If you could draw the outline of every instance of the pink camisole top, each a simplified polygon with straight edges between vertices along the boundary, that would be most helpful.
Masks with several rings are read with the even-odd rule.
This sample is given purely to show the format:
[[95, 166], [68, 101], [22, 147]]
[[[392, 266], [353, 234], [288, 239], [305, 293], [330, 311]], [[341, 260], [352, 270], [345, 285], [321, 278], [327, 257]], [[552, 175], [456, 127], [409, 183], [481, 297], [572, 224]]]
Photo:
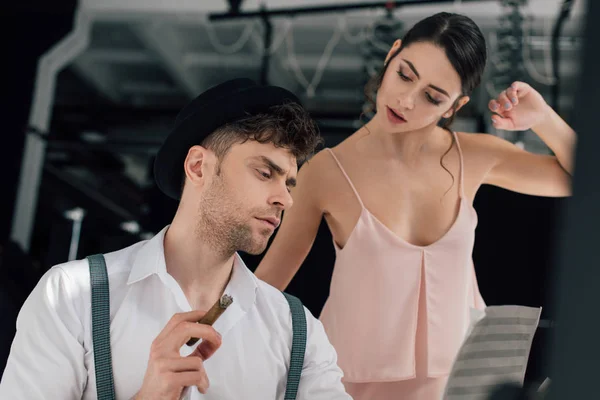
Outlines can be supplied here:
[[[427, 377], [447, 376], [469, 327], [471, 308], [484, 309], [485, 304], [479, 292], [472, 260], [477, 214], [463, 193], [463, 158], [457, 136], [454, 132], [460, 159], [460, 207], [454, 223], [444, 236], [431, 245], [419, 246], [408, 243], [380, 222], [364, 205], [359, 194], [333, 152], [328, 149], [355, 194], [362, 209], [360, 216], [344, 248], [340, 249], [335, 243], [336, 257], [329, 295], [320, 317], [329, 338], [338, 353], [338, 362], [344, 373], [344, 380], [348, 382], [384, 382], [414, 379], [416, 368], [416, 335], [426, 335], [420, 338], [426, 345]], [[427, 330], [417, 332], [417, 320], [425, 317]], [[421, 295], [425, 298], [425, 307], [419, 307]]]

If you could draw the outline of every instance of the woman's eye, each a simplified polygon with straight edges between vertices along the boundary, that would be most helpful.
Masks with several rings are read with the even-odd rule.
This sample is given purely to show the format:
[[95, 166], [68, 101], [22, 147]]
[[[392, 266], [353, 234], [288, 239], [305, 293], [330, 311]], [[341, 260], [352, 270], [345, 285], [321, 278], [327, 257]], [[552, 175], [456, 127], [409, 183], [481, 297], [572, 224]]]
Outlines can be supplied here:
[[398, 74], [402, 80], [406, 81], [410, 81], [412, 80], [401, 71], [403, 70], [400, 70], [399, 69]]
[[434, 98], [428, 93], [426, 93], [426, 96], [429, 101], [435, 105], [439, 105], [441, 102], [441, 101]]

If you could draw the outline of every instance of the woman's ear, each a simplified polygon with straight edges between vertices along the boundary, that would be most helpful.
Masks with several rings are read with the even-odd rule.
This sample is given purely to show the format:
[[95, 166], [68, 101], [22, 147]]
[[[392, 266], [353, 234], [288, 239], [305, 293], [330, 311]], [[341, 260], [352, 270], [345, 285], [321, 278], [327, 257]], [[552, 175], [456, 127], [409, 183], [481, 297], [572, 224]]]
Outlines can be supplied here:
[[446, 119], [449, 118], [454, 114], [470, 101], [470, 97], [468, 96], [463, 96], [457, 101], [455, 109], [454, 107], [447, 111], [442, 117]]
[[402, 41], [399, 39], [397, 39], [389, 51], [387, 55], [385, 60], [384, 65], [387, 65], [392, 56], [396, 53], [401, 46]]

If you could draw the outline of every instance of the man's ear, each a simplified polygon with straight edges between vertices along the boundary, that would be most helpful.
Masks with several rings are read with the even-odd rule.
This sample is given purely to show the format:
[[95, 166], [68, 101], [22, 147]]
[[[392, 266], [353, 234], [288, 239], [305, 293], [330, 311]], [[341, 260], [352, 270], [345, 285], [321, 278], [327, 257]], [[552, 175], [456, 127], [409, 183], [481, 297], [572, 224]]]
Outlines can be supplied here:
[[203, 186], [206, 182], [215, 163], [216, 156], [213, 151], [201, 146], [197, 145], [190, 148], [184, 162], [184, 171], [188, 184], [195, 186]]

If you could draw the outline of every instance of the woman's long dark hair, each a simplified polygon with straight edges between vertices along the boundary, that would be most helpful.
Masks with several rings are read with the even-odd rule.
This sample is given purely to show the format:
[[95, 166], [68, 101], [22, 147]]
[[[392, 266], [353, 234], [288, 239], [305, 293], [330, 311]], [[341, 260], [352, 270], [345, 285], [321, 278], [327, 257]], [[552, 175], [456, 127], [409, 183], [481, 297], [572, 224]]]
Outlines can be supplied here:
[[[487, 57], [485, 38], [478, 26], [468, 17], [454, 13], [441, 12], [420, 21], [409, 30], [402, 40], [400, 48], [388, 59], [380, 73], [368, 82], [365, 88], [365, 95], [371, 110], [375, 110], [376, 105], [374, 95], [380, 87], [389, 64], [403, 49], [414, 43], [423, 42], [432, 43], [443, 49], [450, 62], [458, 74], [461, 80], [461, 94], [452, 107], [456, 111], [459, 99], [464, 96], [470, 96], [473, 90], [480, 84], [486, 63]], [[439, 126], [449, 131], [455, 116], [454, 111], [451, 118], [441, 120]], [[454, 185], [454, 176], [443, 164], [443, 159], [450, 151], [454, 143], [454, 135], [452, 135], [452, 141], [450, 146], [440, 159], [440, 165], [451, 175]]]

